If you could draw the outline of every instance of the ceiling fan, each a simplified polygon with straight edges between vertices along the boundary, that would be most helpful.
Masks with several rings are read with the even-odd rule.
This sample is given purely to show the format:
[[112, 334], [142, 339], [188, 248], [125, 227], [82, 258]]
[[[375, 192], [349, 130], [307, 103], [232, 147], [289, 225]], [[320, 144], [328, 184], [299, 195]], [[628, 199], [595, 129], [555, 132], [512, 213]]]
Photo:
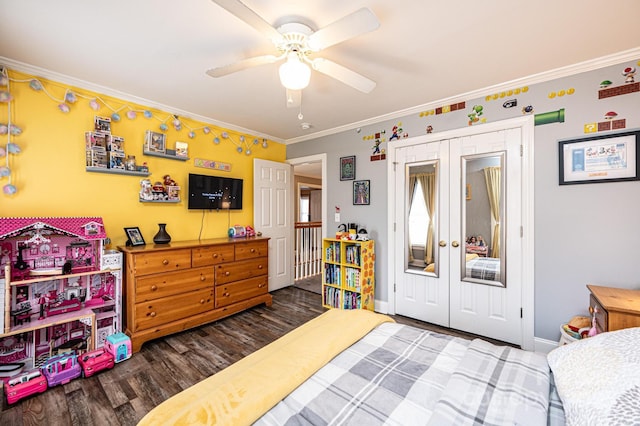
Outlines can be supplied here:
[[286, 59], [279, 69], [280, 80], [287, 91], [287, 106], [294, 107], [300, 104], [300, 91], [308, 85], [312, 69], [331, 77], [364, 93], [370, 93], [377, 84], [368, 78], [330, 60], [319, 57], [313, 58], [314, 54], [328, 47], [377, 29], [380, 25], [376, 17], [370, 9], [362, 8], [316, 31], [304, 24], [297, 22], [291, 22], [275, 28], [239, 0], [212, 0], [217, 4], [270, 39], [278, 51], [278, 55], [264, 55], [244, 59], [234, 63], [210, 69], [206, 73], [212, 77], [220, 77], [252, 67], [272, 63]]

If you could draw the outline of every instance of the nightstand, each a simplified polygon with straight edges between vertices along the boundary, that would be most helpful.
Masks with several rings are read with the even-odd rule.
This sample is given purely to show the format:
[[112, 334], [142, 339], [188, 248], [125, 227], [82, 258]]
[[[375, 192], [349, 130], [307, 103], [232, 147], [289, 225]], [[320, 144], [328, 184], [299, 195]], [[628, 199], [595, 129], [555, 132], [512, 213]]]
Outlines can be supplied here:
[[598, 332], [612, 331], [625, 328], [640, 327], [640, 291], [592, 285], [586, 285], [590, 292], [590, 306], [589, 310], [596, 318], [596, 325]]

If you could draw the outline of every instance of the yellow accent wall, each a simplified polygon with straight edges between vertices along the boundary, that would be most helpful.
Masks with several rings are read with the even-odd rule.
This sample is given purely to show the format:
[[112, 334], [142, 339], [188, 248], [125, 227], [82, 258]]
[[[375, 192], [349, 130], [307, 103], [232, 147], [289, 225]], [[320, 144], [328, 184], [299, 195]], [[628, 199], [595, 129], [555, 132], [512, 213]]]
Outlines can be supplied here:
[[[267, 148], [252, 143], [255, 136], [221, 128], [211, 124], [193, 121], [185, 117], [179, 117], [184, 124], [180, 132], [167, 120], [166, 142], [167, 148], [173, 149], [176, 141], [188, 142], [189, 146], [189, 161], [180, 161], [142, 155], [146, 129], [160, 132], [161, 119], [172, 116], [171, 112], [157, 110], [122, 100], [14, 71], [9, 70], [10, 85], [8, 89], [14, 99], [9, 104], [0, 102], [0, 123], [7, 124], [11, 113], [11, 122], [22, 129], [22, 133], [10, 139], [22, 149], [19, 154], [8, 154], [11, 173], [11, 183], [17, 187], [17, 192], [11, 196], [0, 192], [0, 216], [7, 217], [42, 216], [99, 216], [103, 218], [112, 247], [126, 243], [123, 227], [139, 227], [147, 243], [151, 243], [160, 223], [165, 223], [173, 241], [225, 237], [230, 224], [253, 225], [253, 158], [284, 162], [286, 158], [286, 145], [269, 140]], [[120, 122], [112, 122], [111, 133], [124, 138], [124, 155], [135, 155], [138, 164], [147, 163], [152, 183], [159, 181], [168, 173], [181, 187], [181, 200], [178, 204], [160, 203], [140, 203], [138, 196], [142, 177], [89, 172], [85, 171], [85, 132], [94, 130], [94, 116], [110, 117], [113, 111], [103, 104], [120, 111]], [[244, 178], [243, 210], [229, 211], [187, 210], [188, 173]], [[231, 172], [218, 171], [194, 166], [194, 158], [231, 163]], [[79, 94], [77, 102], [70, 104], [70, 113], [61, 112], [55, 99], [62, 100], [68, 88]], [[237, 152], [240, 135], [245, 137], [252, 151], [251, 155]], [[133, 120], [126, 117], [129, 107], [138, 111], [149, 110], [155, 116], [147, 119], [140, 111]], [[37, 78], [51, 96], [28, 87], [31, 78]], [[94, 96], [102, 100], [99, 111], [93, 110], [88, 103]], [[8, 135], [0, 135], [0, 147], [6, 147]], [[6, 176], [0, 179], [0, 188], [9, 182]], [[189, 129], [185, 125], [195, 130], [195, 138], [189, 138]], [[200, 129], [206, 125], [212, 130], [208, 135]], [[230, 139], [225, 139], [220, 136], [224, 132], [228, 132]], [[213, 141], [216, 135], [221, 138], [217, 146]], [[6, 165], [6, 158], [0, 158], [0, 166]]]

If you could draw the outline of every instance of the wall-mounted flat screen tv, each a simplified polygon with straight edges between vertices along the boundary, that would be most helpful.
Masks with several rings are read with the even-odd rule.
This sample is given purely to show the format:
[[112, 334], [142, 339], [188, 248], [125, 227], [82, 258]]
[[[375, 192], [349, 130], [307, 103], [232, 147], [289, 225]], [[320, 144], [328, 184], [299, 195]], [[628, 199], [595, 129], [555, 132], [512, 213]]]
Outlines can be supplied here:
[[189, 174], [188, 189], [189, 193], [188, 202], [188, 209], [196, 209], [217, 210], [221, 209], [228, 210], [242, 210], [243, 183], [242, 179], [193, 174]]

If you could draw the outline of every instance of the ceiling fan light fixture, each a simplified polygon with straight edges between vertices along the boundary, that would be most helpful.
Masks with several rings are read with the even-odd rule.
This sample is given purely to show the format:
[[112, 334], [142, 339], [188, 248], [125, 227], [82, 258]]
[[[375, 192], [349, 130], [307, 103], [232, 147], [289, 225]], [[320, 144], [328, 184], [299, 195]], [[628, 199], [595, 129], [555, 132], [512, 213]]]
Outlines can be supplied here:
[[306, 88], [310, 82], [311, 70], [309, 66], [301, 61], [296, 53], [290, 53], [286, 62], [279, 66], [279, 73], [281, 84], [286, 88], [290, 90], [300, 90]]

